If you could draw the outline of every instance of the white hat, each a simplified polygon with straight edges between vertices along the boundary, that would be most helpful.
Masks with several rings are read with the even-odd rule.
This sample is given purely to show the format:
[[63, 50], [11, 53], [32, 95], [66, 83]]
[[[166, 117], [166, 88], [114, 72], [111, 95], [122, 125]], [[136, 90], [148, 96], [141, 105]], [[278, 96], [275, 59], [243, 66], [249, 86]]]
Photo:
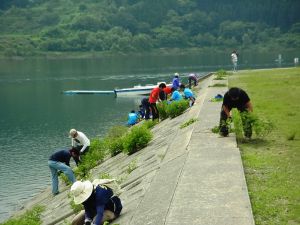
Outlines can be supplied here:
[[80, 204], [87, 200], [90, 196], [92, 194], [93, 188], [93, 184], [89, 181], [83, 181], [85, 182], [80, 181], [76, 181], [71, 187], [71, 195], [72, 195], [74, 199], [74, 203], [76, 204]]
[[77, 133], [76, 129], [71, 129], [69, 133], [70, 135], [70, 137], [75, 137], [73, 136]]
[[179, 73], [176, 72], [174, 75], [175, 76], [179, 76]]

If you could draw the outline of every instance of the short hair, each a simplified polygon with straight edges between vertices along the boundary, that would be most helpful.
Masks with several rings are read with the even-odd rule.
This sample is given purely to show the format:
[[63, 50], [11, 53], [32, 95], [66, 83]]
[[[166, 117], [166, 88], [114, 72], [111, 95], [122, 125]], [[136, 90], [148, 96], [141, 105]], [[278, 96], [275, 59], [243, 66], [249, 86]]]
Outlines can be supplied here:
[[80, 156], [80, 150], [73, 147], [73, 148], [70, 149], [70, 153], [72, 154], [73, 152], [77, 158], [78, 157]]
[[159, 86], [159, 88], [163, 88], [162, 89], [166, 88], [166, 84], [164, 83], [160, 83]]
[[185, 85], [183, 84], [181, 84], [180, 87], [180, 89], [185, 89]]
[[131, 113], [135, 113], [135, 110], [132, 110]]
[[234, 88], [230, 88], [228, 92], [228, 93], [231, 98], [238, 98], [240, 94], [240, 89], [236, 87], [232, 87]]
[[174, 87], [173, 87], [171, 88], [171, 92], [173, 92], [177, 89]]

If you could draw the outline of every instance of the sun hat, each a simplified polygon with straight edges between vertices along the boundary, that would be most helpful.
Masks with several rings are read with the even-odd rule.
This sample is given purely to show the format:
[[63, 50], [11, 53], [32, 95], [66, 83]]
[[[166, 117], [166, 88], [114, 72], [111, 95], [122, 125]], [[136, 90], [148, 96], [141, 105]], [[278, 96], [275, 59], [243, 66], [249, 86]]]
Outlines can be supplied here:
[[70, 137], [72, 137], [77, 133], [76, 129], [71, 129], [69, 133], [70, 135]]
[[92, 194], [93, 188], [93, 184], [89, 181], [76, 181], [71, 187], [71, 194], [73, 197], [75, 205], [76, 204], [80, 204], [87, 200], [90, 196]]

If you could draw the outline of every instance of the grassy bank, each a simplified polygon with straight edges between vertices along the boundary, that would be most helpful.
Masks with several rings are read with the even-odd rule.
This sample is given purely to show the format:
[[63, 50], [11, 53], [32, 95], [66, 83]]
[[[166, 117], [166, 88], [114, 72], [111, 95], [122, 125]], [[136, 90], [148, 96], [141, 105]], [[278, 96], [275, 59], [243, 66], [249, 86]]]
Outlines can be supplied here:
[[256, 139], [239, 144], [241, 151], [250, 197], [256, 224], [262, 224], [266, 225], [277, 224], [300, 224], [300, 128], [300, 72], [300, 68], [291, 68], [287, 69], [282, 69], [243, 71], [229, 77], [229, 83], [230, 87], [237, 86], [247, 91], [254, 106], [254, 112], [261, 117], [268, 119], [274, 123], [275, 127], [272, 133], [260, 140]]

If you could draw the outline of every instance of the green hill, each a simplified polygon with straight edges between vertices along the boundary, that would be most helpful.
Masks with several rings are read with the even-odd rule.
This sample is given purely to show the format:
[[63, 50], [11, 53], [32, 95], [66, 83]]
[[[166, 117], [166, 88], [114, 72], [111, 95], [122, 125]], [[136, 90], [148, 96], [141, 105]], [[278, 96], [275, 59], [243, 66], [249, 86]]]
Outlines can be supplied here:
[[294, 0], [269, 0], [265, 1], [255, 0], [251, 1], [241, 0], [217, 0], [213, 1], [195, 0], [88, 0], [84, 1], [74, 0], [6, 0], [0, 2], [0, 54], [7, 56], [21, 55], [22, 56], [39, 54], [50, 51], [67, 52], [104, 51], [131, 52], [140, 52], [163, 48], [237, 48], [241, 49], [254, 48], [300, 48], [300, 1]]

